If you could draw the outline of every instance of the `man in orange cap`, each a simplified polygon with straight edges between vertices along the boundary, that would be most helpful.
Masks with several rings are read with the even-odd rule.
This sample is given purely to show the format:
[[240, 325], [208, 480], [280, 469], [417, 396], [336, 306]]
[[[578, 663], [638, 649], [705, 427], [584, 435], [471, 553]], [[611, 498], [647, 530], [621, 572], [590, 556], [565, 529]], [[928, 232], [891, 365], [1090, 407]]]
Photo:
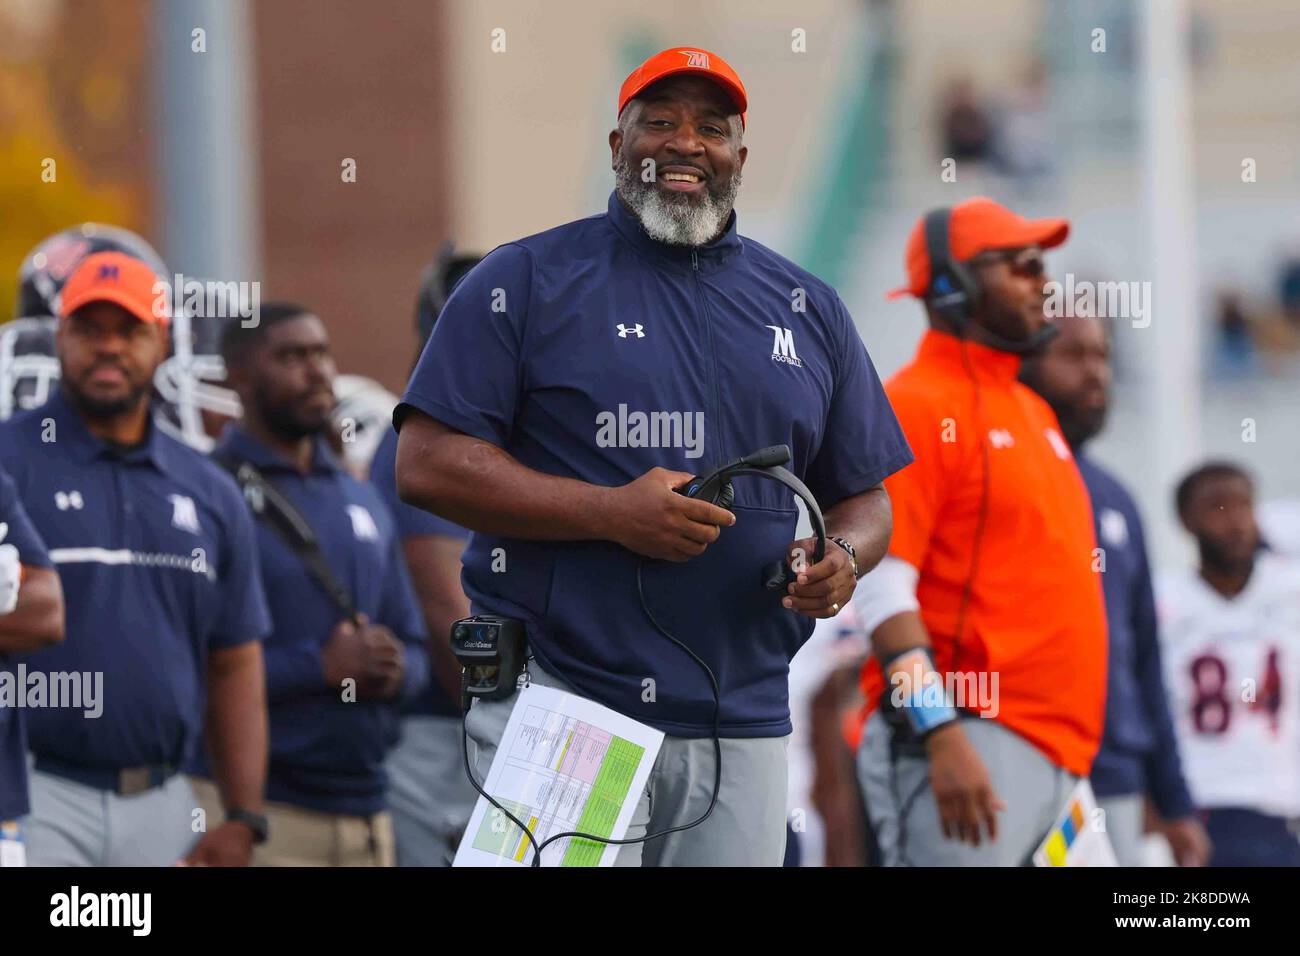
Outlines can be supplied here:
[[[168, 347], [169, 290], [148, 264], [118, 251], [87, 255], [63, 286], [56, 343], [61, 387], [48, 402], [0, 424], [0, 463], [11, 472], [27, 511], [47, 544], [67, 597], [66, 641], [27, 658], [29, 670], [67, 676], [83, 685], [81, 706], [46, 707], [29, 713], [29, 744], [34, 760], [26, 844], [34, 865], [95, 865], [248, 864], [253, 842], [266, 834], [261, 812], [267, 754], [267, 724], [260, 639], [270, 630], [252, 523], [237, 486], [218, 466], [157, 428], [150, 416], [152, 378]], [[195, 797], [180, 769], [204, 743], [205, 730], [229, 813], [225, 821], [198, 818]]]
[[886, 480], [896, 520], [888, 556], [860, 586], [856, 597], [875, 651], [862, 676], [870, 712], [859, 755], [860, 777], [884, 862], [899, 865], [1019, 865], [1031, 858], [1079, 778], [1087, 775], [1099, 743], [1106, 679], [1105, 620], [1089, 500], [1067, 443], [1049, 406], [1016, 379], [1022, 357], [1042, 349], [1056, 331], [1046, 320], [1044, 251], [1065, 241], [1069, 223], [1059, 219], [1029, 221], [988, 199], [976, 198], [922, 217], [907, 246], [908, 285], [894, 293], [922, 299], [930, 326], [913, 361], [887, 382], [887, 392], [917, 458], [914, 464]]
[[[526, 638], [531, 683], [561, 687], [663, 731], [664, 743], [628, 827], [630, 842], [617, 851], [618, 865], [781, 865], [785, 845], [789, 663], [819, 618], [835, 617], [886, 549], [890, 508], [880, 482], [912, 459], [853, 321], [835, 291], [787, 259], [739, 233], [733, 208], [747, 151], [742, 142], [748, 100], [736, 74], [716, 53], [675, 47], [648, 59], [619, 90], [617, 127], [608, 138], [616, 181], [606, 212], [505, 244], [469, 272], [448, 300], [393, 418], [399, 434], [395, 482], [400, 498], [474, 531], [463, 556], [462, 582], [474, 612], [509, 619]], [[739, 476], [731, 501], [677, 493], [714, 467], [773, 445], [789, 446], [789, 470], [810, 487], [827, 519], [823, 555], [786, 582], [764, 576], [764, 566], [800, 551], [816, 557], [813, 539], [794, 540], [798, 517], [787, 486]], [[477, 747], [477, 778], [486, 774], [521, 690], [506, 699], [476, 699], [464, 725]]]
[[[748, 102], [740, 78], [722, 58], [708, 51], [675, 48], [656, 54], [629, 75], [619, 91], [617, 128], [609, 137], [618, 194], [653, 239], [675, 245], [702, 245], [719, 238], [726, 225], [740, 187], [747, 148], [741, 145]], [[687, 152], [678, 150], [683, 104], [697, 104], [701, 114], [697, 149]]]

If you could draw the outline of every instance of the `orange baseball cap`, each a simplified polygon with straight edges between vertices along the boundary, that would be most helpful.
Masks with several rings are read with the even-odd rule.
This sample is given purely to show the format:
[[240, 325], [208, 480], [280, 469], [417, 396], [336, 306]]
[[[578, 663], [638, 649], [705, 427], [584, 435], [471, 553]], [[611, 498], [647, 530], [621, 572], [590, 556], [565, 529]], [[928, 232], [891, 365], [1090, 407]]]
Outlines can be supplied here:
[[617, 114], [621, 114], [627, 103], [658, 81], [672, 75], [694, 72], [699, 73], [721, 86], [737, 107], [744, 126], [747, 109], [747, 93], [737, 73], [718, 55], [704, 49], [672, 48], [656, 54], [648, 59], [629, 75], [620, 88]]
[[119, 305], [141, 321], [166, 324], [170, 316], [170, 295], [164, 282], [149, 266], [140, 260], [119, 252], [101, 252], [86, 257], [73, 272], [62, 289], [60, 313], [65, 318], [88, 303], [106, 301]]
[[[1062, 218], [1028, 220], [987, 197], [974, 197], [952, 207], [949, 223], [949, 253], [955, 261], [965, 261], [984, 251], [1038, 245], [1045, 249], [1060, 245], [1068, 238], [1070, 222]], [[908, 238], [905, 255], [908, 284], [888, 292], [889, 300], [909, 295], [923, 299], [929, 287], [931, 271], [925, 236], [925, 216], [921, 216]]]

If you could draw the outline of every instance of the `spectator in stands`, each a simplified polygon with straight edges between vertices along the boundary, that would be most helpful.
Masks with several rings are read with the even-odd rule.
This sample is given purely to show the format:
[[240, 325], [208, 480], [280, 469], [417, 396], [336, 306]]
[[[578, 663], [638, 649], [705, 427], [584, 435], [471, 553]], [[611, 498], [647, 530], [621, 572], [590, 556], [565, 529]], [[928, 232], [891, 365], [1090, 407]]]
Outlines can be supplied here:
[[991, 154], [993, 135], [993, 127], [987, 110], [978, 98], [972, 81], [968, 78], [958, 78], [949, 85], [943, 99], [941, 117], [944, 157], [964, 161], [980, 162], [988, 160]]

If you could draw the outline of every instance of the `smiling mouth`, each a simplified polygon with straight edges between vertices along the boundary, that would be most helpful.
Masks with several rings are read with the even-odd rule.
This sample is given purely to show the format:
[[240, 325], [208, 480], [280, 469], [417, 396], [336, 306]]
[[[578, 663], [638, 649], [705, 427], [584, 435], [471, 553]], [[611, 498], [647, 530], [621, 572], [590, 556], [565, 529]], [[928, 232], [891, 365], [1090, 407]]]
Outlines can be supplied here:
[[702, 173], [679, 168], [661, 171], [657, 180], [666, 188], [677, 191], [683, 191], [694, 190], [702, 187], [706, 179]]

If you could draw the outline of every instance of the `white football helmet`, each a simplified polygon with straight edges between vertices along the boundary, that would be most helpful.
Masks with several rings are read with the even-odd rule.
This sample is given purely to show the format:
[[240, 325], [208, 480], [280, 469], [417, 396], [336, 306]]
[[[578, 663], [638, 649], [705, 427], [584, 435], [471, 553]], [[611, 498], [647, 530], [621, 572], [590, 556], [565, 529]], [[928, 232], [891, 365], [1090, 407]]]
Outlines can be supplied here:
[[0, 326], [0, 421], [7, 419], [15, 413], [42, 405], [48, 400], [60, 377], [60, 369], [55, 350], [56, 319], [30, 317], [12, 320]]
[[391, 427], [392, 413], [398, 402], [398, 398], [373, 379], [362, 376], [341, 374], [334, 378], [334, 391], [337, 401], [332, 420], [341, 437], [345, 463], [354, 474], [364, 476], [368, 474], [371, 461], [387, 429]]
[[205, 453], [210, 452], [226, 423], [240, 417], [241, 407], [238, 395], [225, 385], [226, 371], [220, 352], [221, 333], [226, 323], [239, 320], [193, 314], [182, 307], [173, 315], [171, 326], [172, 352], [155, 373], [154, 385], [159, 398], [157, 420], [163, 429], [187, 444]]

